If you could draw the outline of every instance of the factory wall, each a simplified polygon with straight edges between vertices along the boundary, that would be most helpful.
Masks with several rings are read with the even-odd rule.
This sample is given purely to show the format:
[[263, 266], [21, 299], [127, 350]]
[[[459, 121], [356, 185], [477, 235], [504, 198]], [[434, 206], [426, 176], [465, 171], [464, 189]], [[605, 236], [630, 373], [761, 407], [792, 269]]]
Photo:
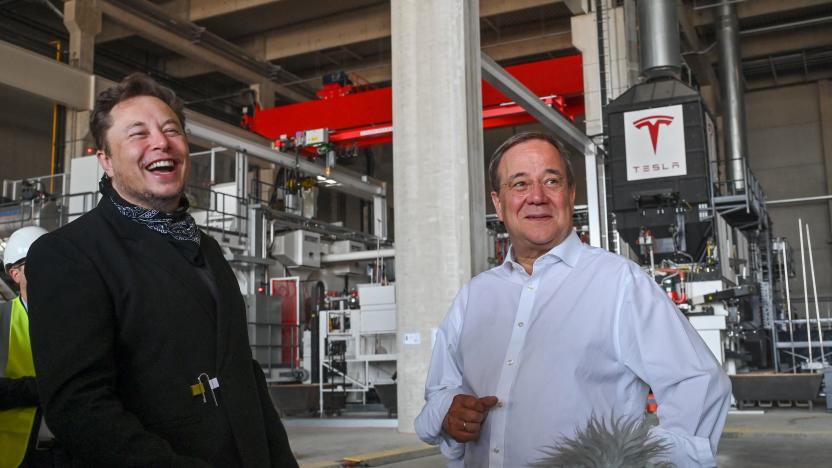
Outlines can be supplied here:
[[[746, 93], [749, 159], [751, 169], [762, 185], [768, 200], [775, 200], [827, 195], [827, 165], [832, 163], [832, 154], [824, 154], [819, 89], [818, 82], [801, 85]], [[798, 217], [810, 227], [817, 284], [819, 296], [832, 296], [832, 231], [827, 201], [768, 206], [775, 236], [787, 238], [794, 252], [793, 267], [797, 274], [791, 281], [791, 297], [803, 297], [803, 278], [801, 270]], [[811, 280], [807, 254], [807, 277]], [[812, 292], [810, 281], [808, 291], [811, 298]], [[828, 312], [822, 307], [821, 314]], [[832, 125], [828, 120], [824, 125]]]
[[0, 109], [4, 110], [0, 115], [0, 180], [48, 175], [50, 171], [51, 147], [52, 105], [46, 100], [25, 94], [0, 85]]

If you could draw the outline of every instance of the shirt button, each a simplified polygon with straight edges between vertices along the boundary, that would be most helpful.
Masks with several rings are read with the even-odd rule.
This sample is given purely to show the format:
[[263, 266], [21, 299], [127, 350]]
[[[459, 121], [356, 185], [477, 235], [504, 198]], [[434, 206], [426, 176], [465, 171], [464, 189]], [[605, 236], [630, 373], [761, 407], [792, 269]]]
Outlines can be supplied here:
[[510, 360], [507, 361], [507, 365], [510, 366], [512, 366], [514, 363], [514, 361], [510, 359]]
[[500, 449], [497, 447], [496, 446], [493, 450], [494, 453], [498, 454], [500, 453]]
[[518, 323], [518, 327], [522, 328], [524, 325], [524, 321], [523, 323], [522, 321]]
[[527, 289], [532, 290], [534, 290], [534, 286], [532, 285], [527, 285]]
[[497, 406], [498, 408], [502, 408], [504, 405], [502, 401], [498, 401]]

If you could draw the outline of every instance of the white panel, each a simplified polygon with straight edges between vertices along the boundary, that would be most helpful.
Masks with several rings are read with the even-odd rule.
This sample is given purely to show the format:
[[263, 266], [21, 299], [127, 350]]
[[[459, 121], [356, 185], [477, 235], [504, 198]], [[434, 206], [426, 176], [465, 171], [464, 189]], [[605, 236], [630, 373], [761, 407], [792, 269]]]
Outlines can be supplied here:
[[625, 139], [627, 168], [627, 181], [664, 177], [687, 175], [686, 164], [683, 111], [681, 105], [675, 105], [629, 112], [624, 114]]
[[69, 193], [73, 195], [69, 199], [69, 221], [73, 220], [94, 207], [100, 197], [98, 193], [99, 187], [99, 181], [103, 174], [102, 170], [96, 156], [87, 156], [78, 158], [72, 159], [70, 165], [70, 174]]

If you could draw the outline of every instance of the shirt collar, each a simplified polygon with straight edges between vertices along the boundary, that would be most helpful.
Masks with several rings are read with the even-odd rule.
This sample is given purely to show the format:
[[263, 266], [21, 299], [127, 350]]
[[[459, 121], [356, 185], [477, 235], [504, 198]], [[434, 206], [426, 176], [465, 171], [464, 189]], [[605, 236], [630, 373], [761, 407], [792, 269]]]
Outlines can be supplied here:
[[[562, 261], [570, 267], [574, 267], [577, 263], [583, 244], [574, 229], [560, 244], [555, 246], [534, 262], [552, 263], [558, 261]], [[513, 246], [511, 246], [500, 268], [510, 270], [515, 267], [522, 268], [518, 263], [513, 260], [514, 254]]]

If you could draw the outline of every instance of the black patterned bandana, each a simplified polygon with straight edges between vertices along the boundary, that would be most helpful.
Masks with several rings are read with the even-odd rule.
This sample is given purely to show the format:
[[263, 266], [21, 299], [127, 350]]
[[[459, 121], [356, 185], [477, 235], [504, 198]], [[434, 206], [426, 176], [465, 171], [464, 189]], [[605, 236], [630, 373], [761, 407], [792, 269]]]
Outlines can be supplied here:
[[186, 197], [182, 196], [179, 207], [174, 212], [169, 214], [156, 210], [138, 206], [126, 201], [113, 189], [110, 178], [104, 175], [99, 184], [101, 193], [107, 196], [121, 214], [131, 220], [165, 236], [169, 236], [172, 240], [192, 242], [200, 246], [200, 232], [193, 217], [187, 212], [189, 205]]

